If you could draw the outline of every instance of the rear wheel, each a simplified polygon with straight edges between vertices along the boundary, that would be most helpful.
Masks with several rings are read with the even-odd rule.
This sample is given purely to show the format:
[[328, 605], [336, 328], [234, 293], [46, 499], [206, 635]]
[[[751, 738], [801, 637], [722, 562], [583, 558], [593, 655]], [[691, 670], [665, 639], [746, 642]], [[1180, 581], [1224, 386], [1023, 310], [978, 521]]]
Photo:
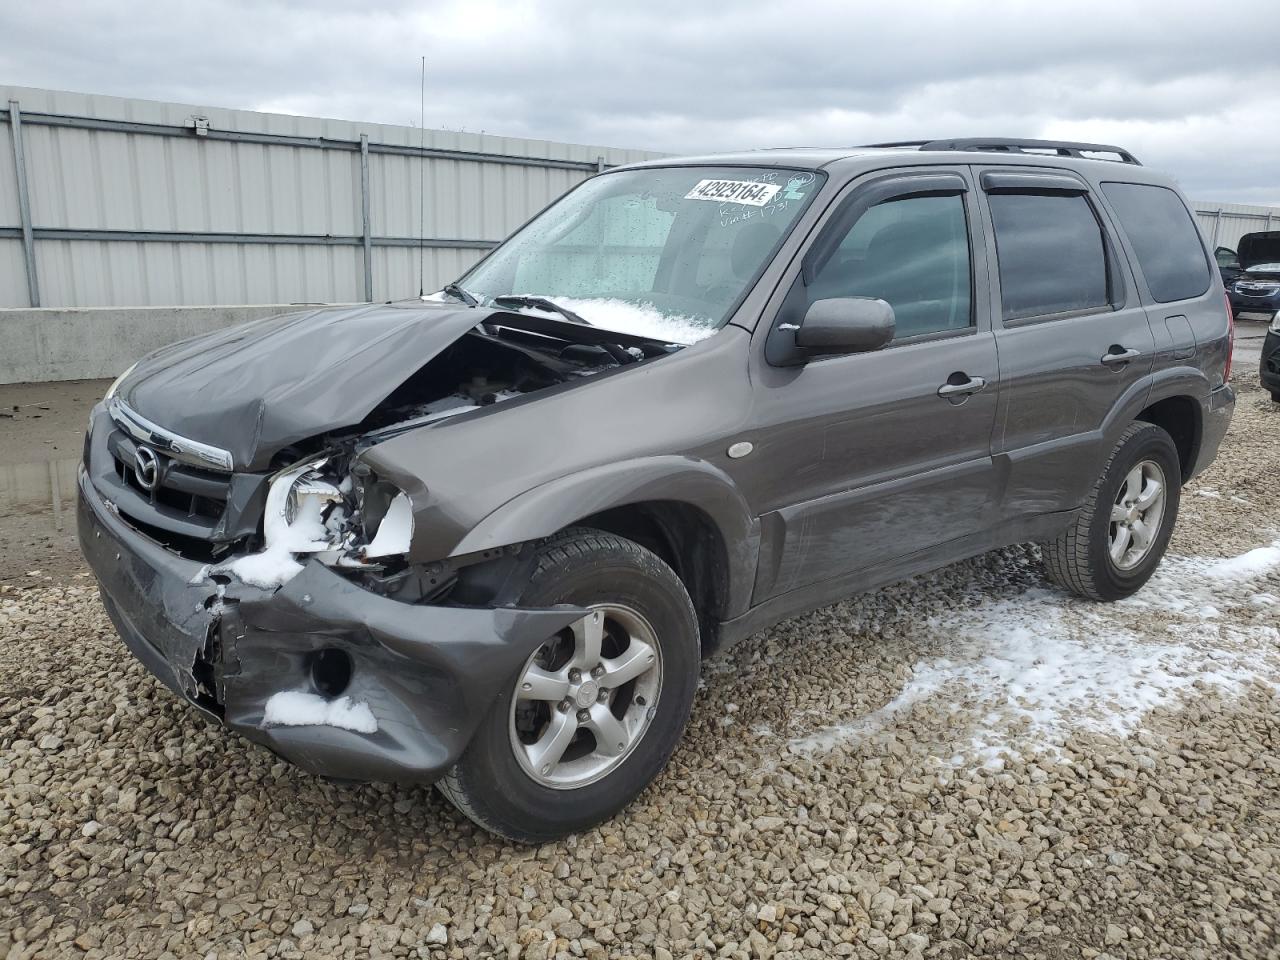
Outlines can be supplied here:
[[1121, 437], [1076, 521], [1055, 540], [1042, 546], [1047, 577], [1058, 586], [1089, 599], [1112, 601], [1132, 595], [1149, 579], [1162, 558], [1176, 521], [1180, 497], [1181, 468], [1176, 448], [1168, 433], [1157, 425], [1139, 421], [1130, 425]]
[[637, 795], [665, 765], [686, 725], [698, 679], [700, 651], [696, 613], [681, 580], [660, 558], [632, 541], [599, 531], [575, 527], [544, 543], [519, 603], [532, 608], [568, 603], [588, 609], [587, 615], [534, 650], [486, 716], [465, 754], [436, 786], [462, 812], [488, 831], [522, 842], [543, 842], [585, 829], [617, 813]]

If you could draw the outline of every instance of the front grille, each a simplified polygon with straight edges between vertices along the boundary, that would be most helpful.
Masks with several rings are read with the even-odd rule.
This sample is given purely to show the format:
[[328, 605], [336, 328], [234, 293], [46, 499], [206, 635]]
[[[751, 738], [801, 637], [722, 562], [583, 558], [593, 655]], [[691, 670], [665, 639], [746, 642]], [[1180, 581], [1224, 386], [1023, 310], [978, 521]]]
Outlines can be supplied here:
[[[148, 501], [151, 506], [171, 515], [181, 516], [212, 527], [221, 519], [225, 510], [230, 484], [230, 475], [202, 469], [178, 462], [163, 452], [144, 447], [144, 460], [139, 460], [139, 445], [119, 429], [114, 429], [108, 438], [108, 447], [117, 477], [132, 490]], [[146, 523], [148, 517], [137, 517]], [[148, 466], [144, 475], [144, 462]]]
[[187, 559], [207, 563], [240, 549], [261, 532], [261, 516], [269, 479], [267, 475], [232, 471], [230, 453], [168, 432], [115, 403], [95, 419], [86, 441], [85, 466], [93, 485], [120, 519], [154, 542]]
[[1280, 289], [1280, 285], [1272, 284], [1250, 284], [1238, 283], [1236, 286], [1236, 292], [1244, 296], [1253, 297], [1269, 297], [1275, 295]]
[[121, 508], [120, 517], [133, 528], [151, 540], [173, 553], [185, 559], [201, 563], [213, 563], [223, 558], [228, 549], [226, 544], [217, 543], [202, 536], [190, 536], [176, 533], [168, 529], [150, 524], [134, 515], [144, 512], [133, 508]]

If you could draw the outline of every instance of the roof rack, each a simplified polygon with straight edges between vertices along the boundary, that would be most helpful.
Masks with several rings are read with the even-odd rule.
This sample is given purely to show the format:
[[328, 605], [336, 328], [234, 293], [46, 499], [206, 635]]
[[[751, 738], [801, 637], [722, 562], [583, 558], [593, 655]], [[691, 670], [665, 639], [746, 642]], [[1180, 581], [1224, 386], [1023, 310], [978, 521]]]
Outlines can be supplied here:
[[897, 147], [916, 147], [921, 151], [968, 151], [1022, 153], [1037, 155], [1049, 154], [1082, 159], [1110, 159], [1094, 154], [1113, 154], [1118, 158], [1118, 162], [1141, 165], [1135, 156], [1126, 149], [1112, 145], [1064, 141], [1000, 138], [994, 137], [926, 140], [871, 144], [865, 146], [886, 148]]

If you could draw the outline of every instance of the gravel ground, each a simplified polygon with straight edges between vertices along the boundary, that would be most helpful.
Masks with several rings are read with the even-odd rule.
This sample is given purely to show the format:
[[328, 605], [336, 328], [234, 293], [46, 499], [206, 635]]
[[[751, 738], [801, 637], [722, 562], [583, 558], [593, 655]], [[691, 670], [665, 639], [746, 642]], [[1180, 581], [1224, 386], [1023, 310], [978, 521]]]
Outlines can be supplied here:
[[1015, 548], [785, 622], [708, 664], [689, 733], [666, 773], [616, 822], [540, 850], [500, 844], [460, 818], [432, 790], [322, 783], [198, 718], [124, 655], [85, 579], [70, 575], [55, 584], [0, 587], [0, 957], [495, 956], [534, 960], [554, 956], [1142, 957], [1275, 957], [1280, 951], [1280, 745], [1275, 694], [1280, 676], [1280, 412], [1244, 373], [1234, 429], [1217, 465], [1188, 490], [1169, 561], [1140, 597], [1109, 607], [1073, 601], [1043, 585], [1032, 548]]

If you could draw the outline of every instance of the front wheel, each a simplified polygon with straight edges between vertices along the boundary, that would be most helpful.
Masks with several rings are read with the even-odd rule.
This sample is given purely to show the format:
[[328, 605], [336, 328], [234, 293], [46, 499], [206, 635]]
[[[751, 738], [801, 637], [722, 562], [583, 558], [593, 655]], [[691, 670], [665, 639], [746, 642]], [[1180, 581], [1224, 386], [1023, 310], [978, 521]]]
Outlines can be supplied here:
[[1046, 573], [1051, 582], [1078, 595], [1094, 600], [1113, 601], [1129, 596], [1145, 585], [1163, 556], [1176, 521], [1180, 499], [1181, 471], [1177, 450], [1168, 432], [1155, 424], [1139, 421], [1130, 425], [1121, 436], [1083, 508], [1072, 525], [1054, 541], [1041, 545]]
[[1280, 391], [1271, 391], [1271, 398], [1273, 402], [1280, 403]]
[[489, 831], [520, 842], [535, 843], [556, 839], [606, 820], [627, 805], [662, 769], [682, 734], [690, 712], [700, 665], [699, 624], [687, 592], [675, 572], [655, 554], [630, 540], [584, 527], [567, 530], [542, 545], [519, 602], [525, 608], [569, 604], [586, 608], [587, 615], [534, 650], [503, 694], [491, 707], [467, 751], [436, 786], [461, 812]]

